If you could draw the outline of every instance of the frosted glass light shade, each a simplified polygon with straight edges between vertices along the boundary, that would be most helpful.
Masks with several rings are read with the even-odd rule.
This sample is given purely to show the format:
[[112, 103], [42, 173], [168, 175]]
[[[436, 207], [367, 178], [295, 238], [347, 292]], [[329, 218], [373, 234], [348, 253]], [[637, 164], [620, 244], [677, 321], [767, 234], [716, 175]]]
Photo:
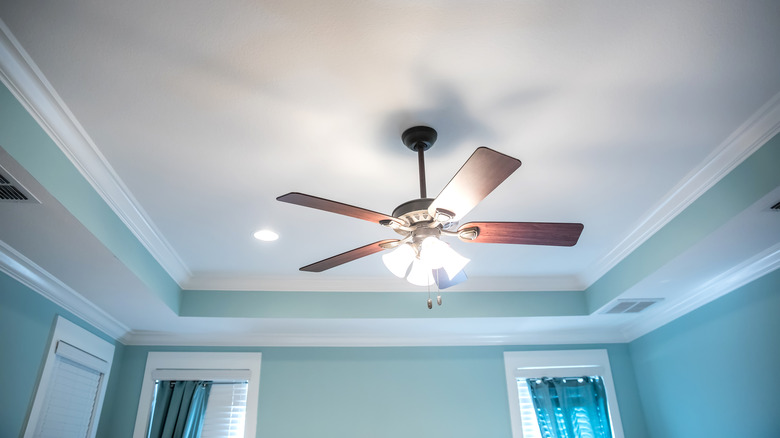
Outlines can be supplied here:
[[450, 249], [448, 245], [437, 237], [432, 236], [425, 238], [421, 244], [420, 253], [420, 258], [426, 262], [431, 269], [437, 269], [442, 267], [445, 259], [447, 250]]
[[384, 254], [382, 258], [385, 265], [393, 274], [400, 278], [404, 278], [409, 270], [409, 267], [415, 259], [416, 255], [414, 250], [409, 244], [402, 244], [397, 248], [388, 253]]
[[443, 268], [441, 268], [432, 271], [435, 278], [437, 286], [441, 290], [446, 289], [450, 287], [461, 283], [467, 280], [468, 278], [463, 270], [459, 271], [453, 278], [449, 278], [448, 274], [445, 272]]
[[426, 262], [431, 269], [436, 269], [443, 268], [448, 276], [450, 280], [454, 279], [458, 274], [471, 260], [460, 255], [447, 244], [435, 237], [429, 237], [422, 241], [420, 255], [421, 259]]
[[425, 262], [418, 259], [415, 259], [412, 264], [411, 271], [407, 277], [407, 281], [417, 286], [428, 286], [434, 284], [434, 280], [431, 269]]
[[462, 256], [455, 251], [450, 248], [449, 247], [450, 251], [446, 259], [443, 264], [443, 267], [451, 281], [455, 279], [455, 278], [471, 260]]

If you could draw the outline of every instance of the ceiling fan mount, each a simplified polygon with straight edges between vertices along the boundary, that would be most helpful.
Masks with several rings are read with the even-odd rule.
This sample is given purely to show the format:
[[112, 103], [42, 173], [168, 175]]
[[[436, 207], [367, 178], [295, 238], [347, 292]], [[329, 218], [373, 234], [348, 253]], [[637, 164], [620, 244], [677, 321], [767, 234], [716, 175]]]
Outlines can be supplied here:
[[397, 221], [388, 220], [380, 221], [382, 225], [390, 227], [400, 234], [406, 236], [412, 235], [413, 240], [419, 240], [419, 236], [427, 237], [430, 233], [423, 230], [428, 228], [437, 230], [436, 237], [440, 235], [442, 230], [447, 230], [457, 226], [457, 222], [449, 220], [455, 215], [450, 212], [439, 209], [432, 213], [428, 210], [435, 199], [426, 197], [426, 191], [424, 157], [423, 153], [432, 147], [436, 140], [438, 135], [436, 130], [427, 126], [415, 126], [405, 130], [401, 136], [402, 141], [409, 149], [418, 153], [419, 178], [420, 190], [420, 198], [408, 201], [396, 207], [391, 215], [404, 223], [402, 224]]
[[[412, 276], [418, 277], [419, 269], [428, 269], [429, 274], [436, 273], [436, 282], [442, 289], [466, 280], [460, 266], [454, 273], [446, 272], [447, 278], [441, 278], [441, 269], [424, 260], [425, 245], [430, 241], [431, 251], [441, 251], [441, 246], [450, 247], [439, 240], [442, 236], [455, 237], [464, 242], [564, 246], [576, 245], [584, 226], [579, 223], [508, 222], [470, 222], [458, 227], [458, 222], [480, 202], [522, 165], [519, 160], [486, 147], [478, 147], [471, 156], [440, 193], [434, 198], [428, 198], [426, 193], [424, 152], [432, 147], [437, 139], [437, 130], [426, 126], [415, 126], [404, 131], [401, 136], [403, 144], [418, 155], [420, 197], [406, 202], [396, 207], [391, 216], [351, 205], [296, 192], [289, 193], [276, 198], [280, 201], [348, 216], [376, 223], [392, 229], [403, 237], [399, 239], [385, 239], [328, 258], [300, 268], [304, 272], [321, 272], [351, 261], [388, 249], [403, 249], [408, 257], [417, 258], [414, 262], [406, 258], [407, 269], [391, 270], [395, 274], [412, 282]], [[435, 243], [440, 249], [433, 249]], [[394, 250], [388, 257], [399, 251]]]
[[402, 141], [407, 147], [413, 151], [421, 150], [426, 151], [431, 148], [437, 139], [438, 134], [436, 130], [430, 127], [424, 126], [417, 126], [406, 129], [401, 135]]

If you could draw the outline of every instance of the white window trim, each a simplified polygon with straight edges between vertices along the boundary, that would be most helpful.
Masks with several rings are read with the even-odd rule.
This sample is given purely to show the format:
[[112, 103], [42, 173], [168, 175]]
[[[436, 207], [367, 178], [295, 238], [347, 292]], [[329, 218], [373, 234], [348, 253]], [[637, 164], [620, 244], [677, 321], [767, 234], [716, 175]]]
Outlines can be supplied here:
[[133, 438], [145, 438], [149, 424], [154, 393], [155, 378], [160, 374], [171, 380], [181, 380], [212, 379], [216, 377], [220, 380], [236, 376], [233, 378], [248, 381], [244, 437], [255, 437], [256, 431], [261, 353], [186, 352], [150, 352], [148, 354], [133, 436]]
[[[98, 390], [92, 422], [89, 429], [88, 438], [94, 438], [96, 434], [114, 355], [114, 345], [64, 318], [58, 315], [55, 321], [53, 333], [31, 411], [25, 429], [24, 438], [32, 438], [42, 418], [42, 411], [45, 400], [45, 396], [50, 386], [56, 361], [57, 347], [61, 340], [69, 346], [63, 346], [62, 351], [71, 350], [71, 354], [65, 353], [65, 357], [100, 372], [102, 376]], [[87, 353], [83, 355], [86, 361], [79, 358], [82, 353]], [[71, 346], [81, 351], [72, 351]]]
[[521, 417], [517, 384], [517, 378], [562, 377], [570, 377], [582, 375], [597, 375], [603, 378], [614, 438], [624, 438], [624, 434], [607, 351], [603, 349], [595, 350], [530, 351], [526, 352], [505, 352], [504, 357], [512, 433], [513, 438], [523, 438]]

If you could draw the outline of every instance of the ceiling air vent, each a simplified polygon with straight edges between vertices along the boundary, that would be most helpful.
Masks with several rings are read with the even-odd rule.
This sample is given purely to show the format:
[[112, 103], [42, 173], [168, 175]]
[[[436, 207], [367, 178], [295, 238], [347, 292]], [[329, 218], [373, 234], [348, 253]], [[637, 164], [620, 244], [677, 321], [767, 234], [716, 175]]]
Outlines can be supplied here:
[[661, 298], [650, 298], [646, 299], [620, 299], [600, 313], [607, 314], [633, 314], [638, 313], [646, 309], [650, 306], [662, 300]]
[[0, 167], [0, 202], [8, 202], [39, 203], [39, 201], [1, 166]]

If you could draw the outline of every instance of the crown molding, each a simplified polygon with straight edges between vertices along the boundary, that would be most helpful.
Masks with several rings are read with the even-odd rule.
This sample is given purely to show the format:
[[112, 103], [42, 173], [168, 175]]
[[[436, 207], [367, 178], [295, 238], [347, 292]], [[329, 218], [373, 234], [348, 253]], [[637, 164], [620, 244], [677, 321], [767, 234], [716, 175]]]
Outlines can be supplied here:
[[368, 335], [364, 334], [345, 335], [324, 333], [307, 335], [276, 333], [249, 333], [245, 332], [212, 334], [192, 334], [161, 332], [131, 332], [122, 339], [124, 345], [199, 347], [403, 347], [486, 346], [539, 345], [574, 345], [620, 343], [628, 342], [620, 331], [609, 329], [595, 329], [593, 330], [575, 330], [559, 332], [546, 331], [528, 332], [503, 335], [467, 336], [460, 334], [434, 334], [427, 336]]
[[630, 342], [663, 326], [672, 321], [773, 271], [780, 268], [780, 244], [776, 244], [768, 249], [722, 273], [712, 278], [694, 290], [683, 299], [667, 307], [658, 308], [654, 315], [648, 315], [647, 317], [633, 320], [622, 328], [626, 342]]
[[180, 285], [192, 275], [184, 263], [155, 226], [60, 97], [31, 58], [12, 34], [6, 24], [0, 20], [0, 79], [66, 156], [80, 173], [172, 278]]
[[728, 137], [696, 168], [687, 174], [663, 199], [660, 203], [653, 207], [625, 238], [619, 244], [587, 270], [586, 274], [582, 275], [582, 282], [589, 287], [647, 240], [768, 141], [780, 132], [780, 92], [774, 96]]
[[55, 277], [2, 241], [0, 241], [0, 270], [29, 288], [35, 291], [52, 302], [68, 311], [114, 339], [122, 341], [130, 333], [130, 329]]
[[[419, 293], [422, 289], [394, 276], [374, 277], [359, 277], [297, 278], [293, 280], [282, 276], [268, 276], [258, 277], [215, 275], [196, 275], [180, 287], [184, 290], [209, 290], [254, 291], [262, 290], [273, 291], [308, 291], [331, 292], [408, 292]], [[552, 291], [584, 291], [585, 287], [576, 276], [536, 276], [532, 277], [470, 277], [467, 282], [458, 285], [446, 290], [451, 293], [488, 291], [495, 292]]]

